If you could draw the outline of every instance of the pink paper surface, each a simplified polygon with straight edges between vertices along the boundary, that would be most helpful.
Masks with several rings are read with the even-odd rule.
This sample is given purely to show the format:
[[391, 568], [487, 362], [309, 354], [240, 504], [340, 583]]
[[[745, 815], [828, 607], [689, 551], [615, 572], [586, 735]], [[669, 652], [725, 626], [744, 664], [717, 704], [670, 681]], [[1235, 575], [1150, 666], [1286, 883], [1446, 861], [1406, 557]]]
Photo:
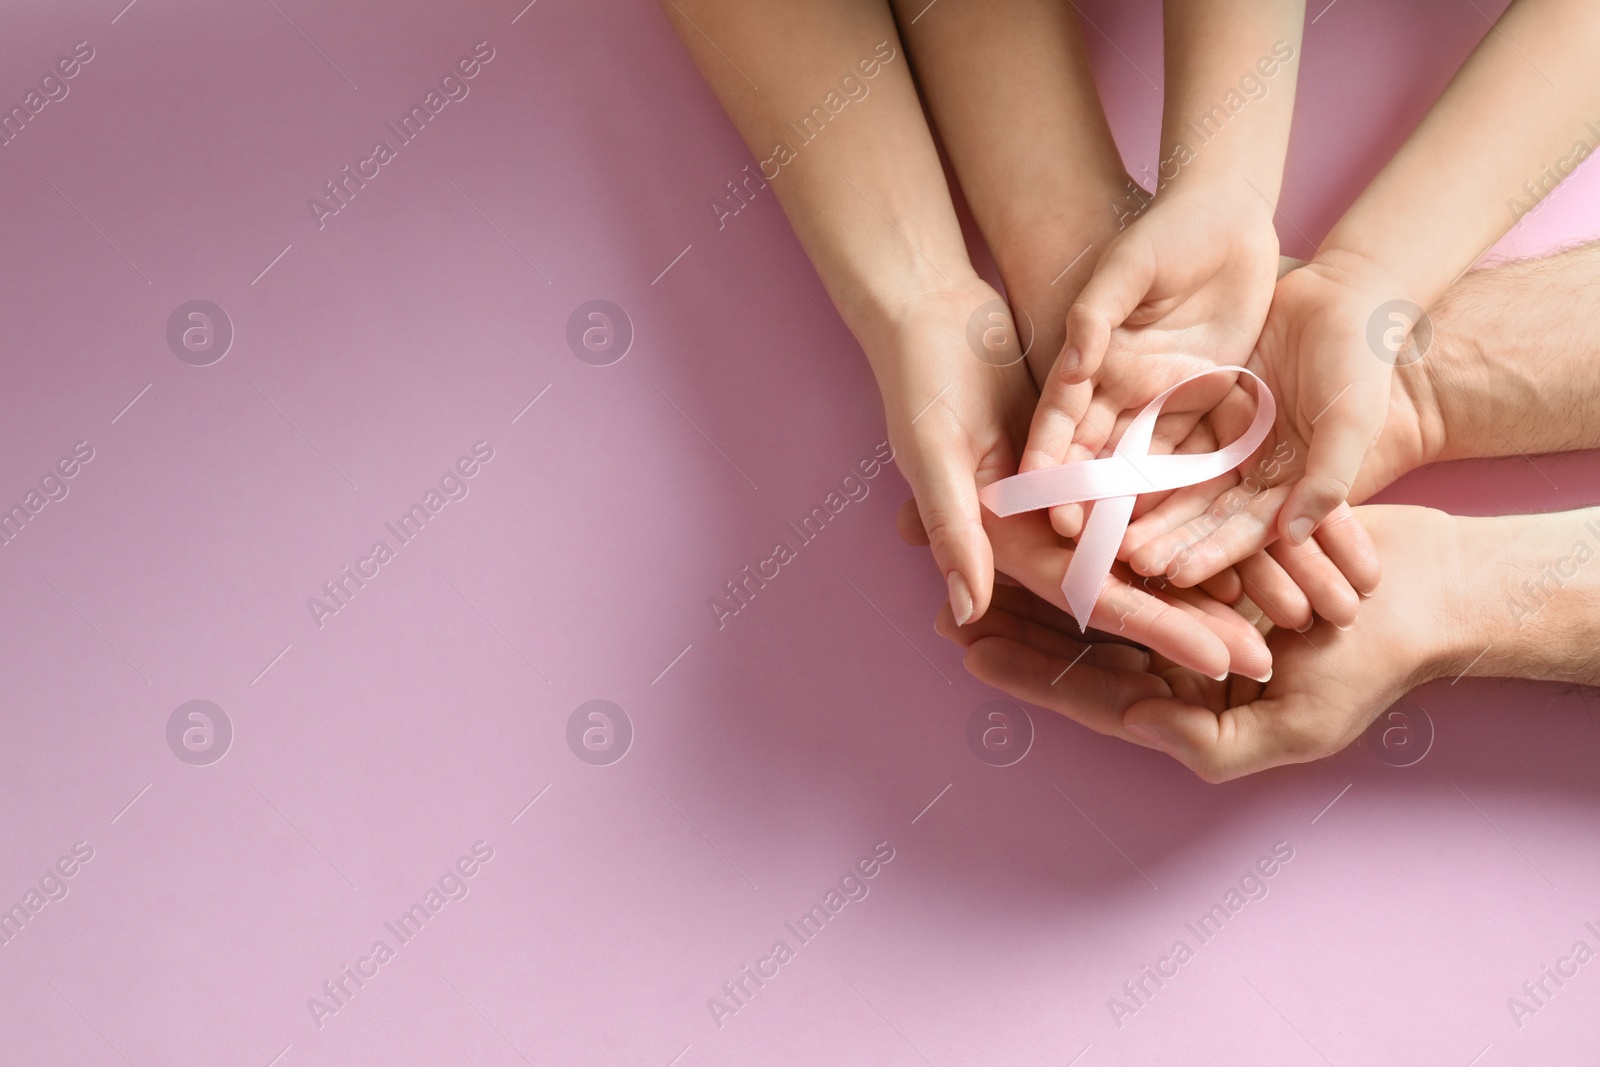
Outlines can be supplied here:
[[[0, 1061], [9, 1064], [823, 1064], [1569, 1064], [1595, 1052], [1600, 963], [1587, 964], [1518, 1028], [1505, 1002], [1600, 924], [1600, 738], [1593, 692], [1465, 681], [1423, 688], [1406, 705], [1423, 759], [1395, 768], [1367, 741], [1325, 762], [1210, 788], [1159, 755], [1096, 736], [1044, 712], [1001, 711], [1033, 737], [1012, 766], [986, 764], [967, 743], [996, 701], [929, 625], [943, 592], [925, 553], [900, 545], [891, 519], [908, 490], [891, 467], [861, 478], [884, 434], [872, 379], [767, 190], [719, 228], [710, 204], [750, 159], [654, 5], [546, 0], [533, 4], [32, 2], [0, 15], [0, 103], [14, 107], [82, 39], [95, 54], [0, 154], [6, 213], [0, 503], [20, 503], [79, 441], [93, 453], [1, 550], [0, 907], [43, 901], [0, 949]], [[1281, 229], [1286, 252], [1304, 256], [1433, 98], [1487, 25], [1473, 5], [1339, 0], [1309, 26]], [[1158, 4], [1085, 4], [1107, 107], [1133, 170], [1156, 159]], [[1592, 503], [1600, 478], [1588, 455], [1427, 472], [1386, 495], [1477, 513]], [[481, 41], [494, 57], [320, 229], [308, 206]], [[1590, 164], [1500, 246], [1530, 254], [1600, 232], [1600, 171]], [[195, 367], [168, 345], [168, 318], [193, 299], [220, 305], [234, 336], [223, 359]], [[623, 359], [596, 367], [568, 347], [568, 318], [593, 299], [623, 308], [633, 336]], [[1276, 847], [1292, 857], [1204, 944], [1187, 930]], [[604, 766], [582, 741], [594, 700], [623, 709], [632, 728], [626, 757]], [[491, 453], [408, 541], [388, 531], [480, 443]], [[1182, 939], [1194, 955], [1120, 1023], [1107, 1004]], [[854, 896], [807, 941], [789, 928], [842, 882]], [[748, 580], [749, 600], [719, 628], [709, 600]], [[833, 495], [843, 506], [810, 541], [790, 529]], [[196, 699], [221, 709], [232, 729], [224, 749], [219, 718], [168, 722]], [[781, 539], [795, 552], [763, 586], [756, 577]], [[389, 929], [416, 905], [430, 916], [404, 941]], [[842, 880], [878, 847], [873, 878]], [[742, 968], [777, 968], [758, 989]]]

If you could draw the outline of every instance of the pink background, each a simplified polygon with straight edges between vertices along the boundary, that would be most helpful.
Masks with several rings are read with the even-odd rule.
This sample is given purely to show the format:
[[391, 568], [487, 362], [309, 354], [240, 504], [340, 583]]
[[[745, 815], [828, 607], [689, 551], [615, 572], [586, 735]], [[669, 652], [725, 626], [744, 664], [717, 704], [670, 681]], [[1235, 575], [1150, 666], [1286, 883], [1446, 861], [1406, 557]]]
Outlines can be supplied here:
[[[97, 54], [0, 158], [6, 212], [0, 502], [9, 507], [81, 439], [95, 458], [1, 551], [0, 906], [10, 907], [79, 840], [95, 854], [0, 952], [0, 1060], [33, 1064], [677, 1064], [1552, 1063], [1596, 1052], [1600, 962], [1586, 967], [1519, 1030], [1505, 1001], [1600, 921], [1600, 739], [1591, 691], [1463, 681], [1414, 693], [1437, 732], [1422, 762], [1395, 769], [1366, 741], [1323, 763], [1208, 788], [1175, 764], [1034, 710], [1034, 747], [1010, 768], [980, 763], [964, 741], [968, 716], [991, 698], [930, 627], [941, 586], [925, 555], [897, 542], [891, 516], [908, 491], [891, 468], [720, 632], [706, 605], [884, 437], [873, 383], [769, 194], [718, 230], [708, 203], [750, 159], [653, 4], [341, 2], [10, 4], [0, 35], [0, 103], [9, 109], [80, 39]], [[1341, 0], [1306, 31], [1298, 119], [1280, 223], [1286, 252], [1305, 256], [1487, 28], [1472, 4]], [[1158, 4], [1088, 4], [1107, 106], [1133, 169], [1156, 156]], [[1388, 496], [1468, 511], [1545, 510], [1594, 500], [1593, 456], [1488, 464], [1415, 476]], [[305, 205], [480, 40], [495, 59], [321, 231]], [[305, 604], [480, 439], [495, 458], [320, 630]], [[880, 841], [895, 851], [869, 888], [719, 1029], [706, 1004]], [[494, 859], [320, 1029], [306, 1002], [355, 960], [477, 840]], [[1276, 842], [1295, 853], [1253, 901], [1119, 1029], [1106, 1002], [1160, 956]], [[1588, 166], [1501, 247], [1527, 254], [1600, 232], [1600, 170]], [[179, 362], [164, 337], [172, 310], [196, 297], [221, 304], [237, 333], [227, 357], [205, 368]], [[587, 366], [565, 344], [568, 315], [595, 297], [622, 305], [637, 335], [620, 363]], [[625, 760], [591, 767], [567, 748], [567, 717], [592, 698], [622, 706], [637, 732]], [[167, 747], [168, 716], [192, 698], [219, 704], [235, 730], [225, 759], [193, 767]]]

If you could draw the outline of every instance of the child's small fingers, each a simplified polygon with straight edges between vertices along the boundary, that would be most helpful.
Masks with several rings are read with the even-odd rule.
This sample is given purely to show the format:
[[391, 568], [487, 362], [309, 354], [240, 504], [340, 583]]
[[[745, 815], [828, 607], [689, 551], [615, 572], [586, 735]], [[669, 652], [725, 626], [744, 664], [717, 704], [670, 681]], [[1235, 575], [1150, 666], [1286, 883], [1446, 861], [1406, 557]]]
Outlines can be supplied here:
[[[1215, 451], [1214, 437], [1204, 422], [1195, 422], [1200, 417], [1191, 413], [1177, 413], [1172, 417], [1189, 420], [1186, 432], [1180, 423], [1166, 424], [1170, 436], [1163, 436], [1163, 422], [1159, 419], [1150, 450], [1150, 454], [1191, 454]], [[1176, 494], [1195, 487], [1185, 487], [1177, 490], [1145, 493], [1137, 498], [1133, 514], [1135, 524], [1141, 517], [1157, 510]], [[1217, 483], [1217, 487], [1212, 496], [1217, 495], [1233, 483], [1235, 477], [1231, 471], [1207, 484]], [[1143, 537], [1132, 533], [1130, 524], [1130, 533], [1124, 537], [1123, 552], [1130, 552]]]
[[1151, 576], [1165, 574], [1173, 557], [1181, 554], [1192, 545], [1202, 541], [1224, 521], [1226, 514], [1219, 514], [1222, 504], [1237, 484], [1237, 477], [1230, 472], [1209, 481], [1175, 490], [1147, 512], [1134, 518], [1125, 534], [1119, 555], [1138, 573]]
[[[1056, 504], [1050, 511], [1050, 527], [1063, 537], [1076, 537], [1083, 532], [1083, 524], [1088, 516], [1088, 510], [1081, 504]], [[1094, 459], [1093, 453], [1078, 442], [1073, 442], [1067, 448], [1066, 458], [1061, 462], [1081, 462], [1087, 459]]]
[[[1078, 421], [1073, 437], [1060, 461], [1064, 463], [1080, 462], [1097, 458], [1114, 432], [1119, 413], [1105, 397], [1096, 394], [1090, 401], [1082, 417]], [[1081, 534], [1087, 515], [1087, 508], [1082, 502], [1055, 506], [1048, 511], [1051, 527], [1064, 538], [1075, 539]], [[1022, 470], [1031, 469], [1025, 460]]]
[[1281, 539], [1268, 548], [1268, 554], [1278, 562], [1297, 586], [1303, 591], [1315, 613], [1345, 630], [1354, 623], [1359, 610], [1359, 597], [1342, 572], [1324, 552], [1314, 536], [1298, 546]]
[[1282, 487], [1247, 494], [1242, 487], [1235, 487], [1218, 500], [1214, 506], [1179, 530], [1141, 546], [1146, 566], [1162, 565], [1167, 576], [1176, 584], [1183, 586], [1195, 585], [1229, 565], [1233, 565], [1259, 552], [1277, 538], [1275, 518], [1289, 490]]
[[1052, 529], [1063, 537], [1074, 539], [1080, 536], [1087, 516], [1086, 508], [1081, 502], [1054, 506], [1049, 509], [1048, 516]]
[[1359, 595], [1371, 596], [1381, 580], [1382, 568], [1381, 559], [1369, 534], [1348, 504], [1340, 504], [1316, 531], [1314, 538]]
[[1313, 620], [1312, 605], [1306, 594], [1277, 560], [1265, 553], [1257, 553], [1236, 565], [1245, 593], [1276, 627], [1299, 631], [1307, 629]]

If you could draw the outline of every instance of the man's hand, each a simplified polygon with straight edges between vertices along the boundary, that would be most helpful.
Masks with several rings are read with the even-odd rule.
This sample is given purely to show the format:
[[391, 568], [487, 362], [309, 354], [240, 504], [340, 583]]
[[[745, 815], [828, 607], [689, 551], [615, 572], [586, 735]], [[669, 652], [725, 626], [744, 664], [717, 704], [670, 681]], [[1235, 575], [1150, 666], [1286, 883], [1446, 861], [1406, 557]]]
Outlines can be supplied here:
[[1154, 660], [1144, 675], [1103, 665], [1061, 673], [1073, 662], [1061, 638], [1076, 628], [1068, 616], [1016, 590], [1000, 590], [993, 609], [980, 624], [959, 629], [947, 615], [938, 622], [942, 632], [968, 647], [966, 666], [976, 677], [1018, 698], [1055, 710], [1097, 731], [1168, 753], [1209, 782], [1219, 782], [1274, 766], [1320, 759], [1346, 746], [1384, 709], [1415, 685], [1461, 670], [1476, 653], [1478, 627], [1462, 625], [1463, 618], [1500, 611], [1498, 576], [1481, 566], [1494, 532], [1430, 509], [1392, 506], [1356, 508], [1357, 517], [1370, 530], [1391, 571], [1391, 577], [1365, 607], [1358, 625], [1345, 632], [1323, 621], [1304, 634], [1278, 629], [1268, 635], [1276, 669], [1265, 685], [1237, 677], [1220, 684]]

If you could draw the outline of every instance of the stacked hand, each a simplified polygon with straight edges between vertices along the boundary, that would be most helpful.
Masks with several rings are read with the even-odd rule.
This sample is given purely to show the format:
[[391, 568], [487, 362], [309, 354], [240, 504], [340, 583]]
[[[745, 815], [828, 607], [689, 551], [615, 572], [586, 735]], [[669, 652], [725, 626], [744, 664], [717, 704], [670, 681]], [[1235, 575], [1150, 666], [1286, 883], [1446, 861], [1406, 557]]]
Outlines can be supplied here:
[[[1131, 195], [1074, 10], [1042, 1], [929, 8], [919, 0], [810, 0], [800, 7], [699, 0], [693, 19], [674, 2], [662, 6], [755, 156], [782, 166], [769, 181], [842, 317], [865, 349], [882, 391], [890, 435], [917, 506], [902, 515], [903, 534], [929, 542], [975, 670], [999, 684], [1061, 706], [1028, 672], [1077, 641], [1057, 631], [1064, 575], [1086, 521], [1081, 503], [1001, 520], [979, 507], [979, 490], [1006, 476], [1107, 455], [1145, 405], [1197, 371], [1244, 365], [1274, 394], [1277, 420], [1254, 457], [1211, 482], [1140, 496], [1088, 623], [1126, 643], [1084, 659], [1071, 706], [1099, 727], [1164, 748], [1212, 778], [1315, 753], [1349, 738], [1368, 711], [1443, 661], [1406, 604], [1454, 610], [1442, 593], [1451, 534], [1432, 516], [1350, 508], [1408, 469], [1436, 458], [1600, 445], [1600, 385], [1592, 340], [1572, 314], [1600, 277], [1599, 256], [1577, 256], [1558, 277], [1511, 275], [1469, 311], [1474, 338], [1499, 336], [1498, 352], [1462, 350], [1447, 379], [1433, 379], [1421, 317], [1446, 307], [1468, 268], [1527, 208], [1504, 200], [1547, 160], [1565, 157], [1600, 98], [1593, 52], [1600, 34], [1588, 0], [1512, 4], [1398, 151], [1325, 236], [1314, 261], [1280, 277], [1275, 221], [1294, 112], [1304, 5], [1228, 0], [1163, 3], [1163, 104], [1158, 188]], [[1148, 444], [1151, 454], [1213, 452], [1239, 438], [1257, 411], [1258, 395], [1226, 373], [1205, 374], [1166, 398]], [[1567, 632], [1557, 630], [1513, 660], [1495, 660], [1514, 639], [1489, 642], [1475, 669], [1527, 671], [1538, 660], [1593, 666], [1592, 642], [1554, 657]], [[974, 269], [957, 200], [964, 201], [1004, 281], [1010, 308]], [[1318, 676], [1326, 670], [1376, 681], [1345, 696]], [[1581, 619], [1584, 600], [1558, 588], [1539, 597]], [[861, 104], [814, 106], [835, 71], [840, 91]], [[1524, 347], [1559, 319], [1567, 343]], [[1021, 311], [1032, 350], [1022, 352], [1009, 308]], [[1380, 555], [1388, 555], [1389, 582], [1379, 589]], [[1039, 599], [995, 582], [1006, 574]]]
[[[864, 339], [879, 375], [892, 442], [917, 500], [916, 537], [927, 539], [946, 582], [953, 618], [966, 625], [987, 611], [997, 569], [1062, 608], [1060, 585], [1084, 516], [1078, 505], [1004, 519], [983, 512], [976, 491], [1011, 473], [1104, 454], [1143, 404], [1191, 373], [1242, 359], [1282, 398], [1279, 420], [1251, 466], [1249, 492], [1239, 492], [1237, 472], [1196, 487], [1141, 498], [1117, 568], [1105, 584], [1091, 622], [1215, 679], [1230, 673], [1267, 678], [1272, 658], [1249, 617], [1234, 609], [1246, 596], [1275, 626], [1304, 631], [1316, 614], [1347, 627], [1378, 582], [1379, 566], [1371, 540], [1340, 499], [1314, 537], [1279, 542], [1275, 520], [1307, 464], [1308, 438], [1323, 425], [1343, 429], [1364, 416], [1307, 411], [1327, 377], [1298, 371], [1308, 353], [1323, 352], [1363, 298], [1351, 287], [1302, 267], [1277, 283], [1277, 247], [1265, 209], [1250, 202], [1197, 204], [1178, 196], [1160, 199], [1110, 246], [1066, 318], [1067, 343], [1040, 396], [1033, 389], [1014, 327], [997, 292], [974, 276], [914, 300], [881, 336]], [[1228, 376], [1213, 374], [1180, 392], [1160, 418], [1151, 451], [1210, 451], [1242, 434], [1257, 400]], [[1346, 342], [1339, 351], [1355, 373], [1357, 356], [1387, 373], [1389, 365]], [[975, 318], [982, 325], [983, 349], [971, 345]]]
[[[1460, 658], [1446, 625], [1461, 566], [1455, 519], [1424, 509], [1349, 508], [1428, 459], [1424, 376], [1393, 374], [1406, 331], [1376, 351], [1368, 334], [1375, 310], [1400, 299], [1395, 283], [1356, 257], [1338, 255], [1279, 274], [1269, 216], [1248, 204], [1193, 204], [1178, 196], [1156, 203], [1109, 247], [1066, 317], [1066, 344], [1035, 401], [1030, 378], [996, 350], [980, 361], [953, 338], [963, 310], [996, 298], [988, 287], [947, 298], [941, 346], [922, 338], [918, 371], [949, 379], [885, 384], [885, 397], [907, 396], [905, 418], [889, 417], [920, 506], [902, 512], [901, 535], [969, 573], [984, 574], [982, 548], [993, 544], [992, 566], [1022, 584], [985, 586], [970, 612], [941, 611], [940, 631], [969, 648], [967, 666], [980, 679], [1102, 731], [1166, 752], [1211, 782], [1327, 754], [1350, 742], [1388, 703]], [[975, 490], [1010, 473], [1023, 419], [1031, 424], [1018, 469], [1031, 470], [1106, 455], [1145, 404], [1198, 370], [1240, 363], [1259, 376], [1278, 401], [1273, 429], [1248, 463], [1209, 482], [1140, 498], [1114, 569], [1084, 635], [1065, 614], [1060, 582], [1086, 514], [1080, 504], [1002, 519], [978, 511]], [[1232, 375], [1210, 374], [1175, 393], [1157, 422], [1151, 452], [1207, 452], [1244, 434], [1259, 398]], [[972, 475], [936, 492], [924, 471], [950, 468], [953, 446]], [[1403, 575], [1379, 590], [1380, 554]], [[919, 395], [940, 398], [929, 410], [908, 405]], [[1270, 626], [1264, 649], [1254, 641], [1261, 618]], [[1362, 597], [1369, 597], [1362, 626], [1353, 628]], [[992, 334], [1007, 343], [1015, 329]]]
[[[898, 465], [915, 493], [916, 505], [902, 524], [930, 547], [949, 588], [952, 616], [965, 623], [982, 616], [989, 604], [996, 569], [1053, 603], [1065, 607], [1060, 582], [1072, 555], [1072, 543], [1056, 534], [1040, 514], [1001, 519], [981, 512], [976, 489], [1013, 473], [1037, 394], [1020, 354], [1008, 317], [996, 334], [1001, 344], [978, 358], [968, 346], [968, 325], [976, 311], [1004, 306], [994, 289], [975, 278], [922, 298], [896, 318], [896, 328], [866, 342], [892, 351], [874, 353], [873, 366], [895, 369], [879, 373], [888, 426]], [[1163, 581], [1147, 581], [1121, 567], [1106, 583], [1092, 619], [1097, 628], [1119, 633], [1211, 678], [1234, 672], [1262, 678], [1270, 672], [1270, 657], [1258, 631], [1234, 610], [1199, 590], [1178, 589]]]
[[[1181, 197], [1158, 199], [1112, 248], [1068, 316], [1068, 341], [1040, 399], [1021, 468], [1026, 471], [1103, 454], [1142, 406], [1202, 367], [1242, 362], [1265, 381], [1279, 403], [1275, 431], [1243, 470], [1169, 495], [1143, 497], [1120, 554], [1140, 575], [1164, 574], [1182, 587], [1199, 584], [1240, 563], [1240, 577], [1228, 576], [1213, 591], [1235, 598], [1243, 581], [1275, 624], [1303, 629], [1313, 611], [1344, 626], [1353, 622], [1358, 594], [1371, 593], [1379, 574], [1371, 542], [1341, 507], [1358, 486], [1360, 467], [1386, 418], [1392, 363], [1376, 355], [1366, 337], [1373, 312], [1397, 291], [1377, 269], [1347, 255], [1292, 270], [1275, 284], [1278, 248], [1263, 207], [1195, 208]], [[1151, 451], [1205, 451], [1241, 435], [1257, 400], [1224, 376], [1212, 375], [1183, 390], [1163, 410]], [[1054, 527], [1070, 536], [1082, 527], [1080, 504], [1052, 509]], [[1232, 519], [1223, 538], [1211, 536], [1219, 515]], [[1250, 475], [1249, 491], [1221, 498]], [[1251, 227], [1265, 223], [1265, 236], [1251, 237]]]
[[1338, 751], [1360, 734], [1382, 710], [1417, 684], [1459, 671], [1471, 657], [1457, 623], [1466, 607], [1474, 533], [1464, 530], [1461, 521], [1431, 509], [1399, 506], [1355, 509], [1391, 565], [1391, 576], [1363, 608], [1361, 624], [1346, 631], [1323, 621], [1304, 634], [1277, 628], [1268, 637], [1276, 669], [1265, 684], [1238, 677], [1219, 683], [1154, 657], [1142, 662], [1126, 652], [1087, 655], [1070, 617], [1021, 589], [998, 590], [991, 612], [976, 624], [956, 628], [946, 608], [938, 623], [940, 631], [967, 648], [966, 665], [976, 677], [1023, 700], [1055, 710], [1096, 731], [1167, 753], [1211, 783], [1283, 764], [1311, 761]]

